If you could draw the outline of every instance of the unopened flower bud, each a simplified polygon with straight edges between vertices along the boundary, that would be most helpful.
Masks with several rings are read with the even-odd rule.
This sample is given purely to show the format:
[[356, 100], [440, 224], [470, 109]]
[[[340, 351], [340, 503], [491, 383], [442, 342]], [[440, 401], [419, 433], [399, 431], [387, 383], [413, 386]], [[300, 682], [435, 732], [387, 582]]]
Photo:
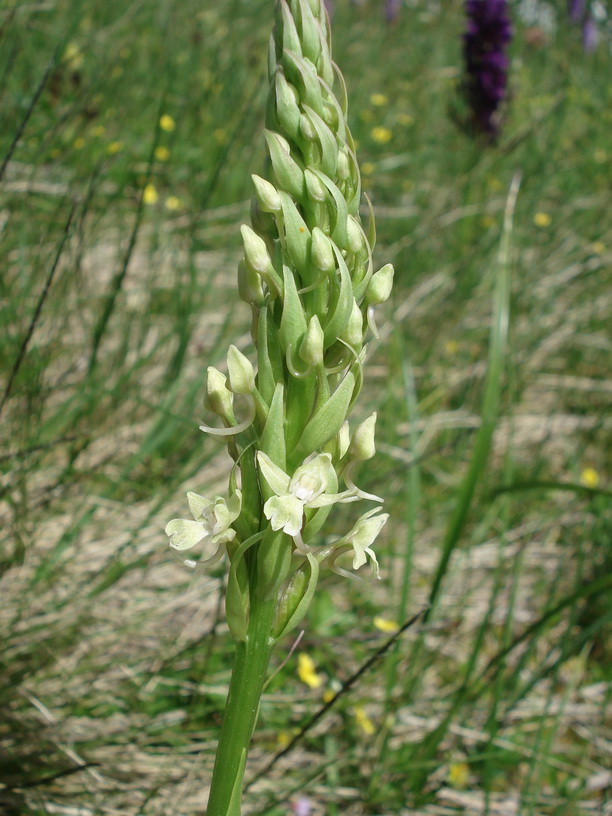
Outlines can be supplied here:
[[292, 138], [296, 138], [299, 132], [300, 110], [297, 103], [298, 95], [295, 89], [286, 79], [281, 69], [277, 71], [275, 77], [275, 92], [276, 114], [279, 123], [287, 135]]
[[346, 149], [340, 149], [338, 153], [337, 162], [337, 173], [340, 180], [345, 180], [349, 178], [351, 170], [351, 164]]
[[306, 168], [304, 174], [306, 185], [306, 189], [308, 196], [312, 201], [316, 201], [323, 204], [327, 199], [327, 190], [325, 186], [317, 176], [310, 169]]
[[255, 376], [253, 366], [246, 356], [233, 345], [230, 345], [228, 350], [227, 359], [229, 386], [231, 391], [235, 394], [251, 394], [255, 389]]
[[281, 211], [281, 200], [278, 192], [274, 186], [268, 181], [253, 173], [252, 178], [254, 183], [259, 204], [262, 211], [268, 213], [277, 213]]
[[318, 227], [314, 227], [312, 234], [311, 257], [313, 262], [317, 269], [326, 272], [332, 272], [336, 267], [335, 256], [330, 239]]
[[233, 394], [226, 388], [227, 378], [219, 370], [210, 365], [207, 370], [207, 392], [204, 401], [205, 407], [230, 423], [233, 414]]
[[369, 305], [376, 305], [384, 303], [390, 296], [392, 288], [394, 272], [393, 265], [389, 263], [385, 265], [373, 275], [368, 286], [365, 297], [366, 301]]
[[305, 188], [304, 172], [292, 157], [290, 146], [286, 139], [279, 134], [267, 129], [264, 133], [274, 173], [278, 186], [299, 202], [303, 196]]
[[264, 295], [261, 278], [256, 271], [242, 260], [238, 266], [238, 286], [240, 297], [246, 302], [255, 305], [261, 305], [264, 299]]
[[364, 236], [362, 228], [353, 216], [349, 216], [347, 220], [348, 249], [354, 254], [358, 254], [364, 247]]
[[350, 434], [349, 425], [348, 421], [344, 421], [342, 425], [338, 434], [338, 446], [339, 458], [343, 458], [347, 451], [349, 447], [350, 441]]
[[358, 349], [362, 346], [364, 332], [363, 329], [363, 316], [357, 302], [353, 301], [352, 311], [347, 324], [340, 338], [350, 345], [353, 349]]
[[376, 452], [375, 445], [375, 427], [377, 415], [375, 411], [374, 413], [360, 424], [357, 428], [350, 443], [349, 452], [350, 458], [355, 460], [364, 461], [373, 458]]
[[241, 225], [241, 232], [244, 244], [245, 258], [248, 265], [255, 271], [261, 274], [265, 274], [271, 265], [271, 261], [265, 241], [247, 225]]
[[317, 315], [313, 315], [310, 319], [306, 333], [300, 346], [299, 353], [302, 360], [312, 366], [319, 366], [323, 363], [324, 343], [324, 334]]

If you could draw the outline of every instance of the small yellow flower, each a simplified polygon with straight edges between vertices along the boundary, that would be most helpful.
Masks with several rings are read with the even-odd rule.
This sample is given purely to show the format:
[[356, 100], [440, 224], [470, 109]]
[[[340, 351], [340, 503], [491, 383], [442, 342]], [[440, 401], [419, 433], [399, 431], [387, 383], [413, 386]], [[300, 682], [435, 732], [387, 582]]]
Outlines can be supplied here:
[[600, 479], [598, 472], [594, 468], [590, 467], [583, 468], [581, 475], [580, 480], [583, 485], [588, 488], [594, 489], [599, 485]]
[[374, 724], [362, 707], [356, 706], [353, 711], [357, 724], [366, 735], [370, 736], [374, 734], [376, 730]]
[[387, 619], [378, 616], [373, 618], [373, 622], [374, 626], [380, 631], [386, 633], [395, 633], [399, 629], [399, 625], [395, 621]]
[[63, 56], [63, 60], [67, 63], [71, 70], [78, 70], [82, 65], [84, 58], [82, 51], [76, 43], [70, 42], [65, 48]]
[[115, 155], [123, 150], [124, 146], [123, 142], [119, 141], [113, 141], [108, 145], [107, 149], [107, 153], [111, 155]]
[[300, 653], [298, 656], [298, 675], [301, 681], [313, 689], [319, 688], [323, 681], [316, 671], [314, 662], [310, 656], [304, 653]]
[[364, 122], [368, 123], [373, 121], [374, 117], [373, 112], [369, 109], [364, 109], [359, 112], [359, 116]]
[[169, 196], [165, 202], [165, 208], [170, 211], [176, 211], [182, 208], [182, 203], [181, 199], [176, 196]]
[[392, 131], [388, 128], [383, 126], [378, 126], [372, 129], [371, 134], [372, 139], [379, 144], [386, 144], [392, 139], [393, 135]]
[[167, 132], [171, 132], [175, 129], [176, 125], [175, 121], [172, 116], [168, 114], [163, 114], [160, 118], [159, 125], [161, 129]]
[[445, 348], [446, 352], [450, 355], [454, 355], [459, 349], [459, 345], [457, 341], [453, 339], [448, 339], [445, 344]]
[[159, 197], [157, 191], [155, 187], [151, 182], [145, 186], [143, 193], [143, 202], [148, 205], [152, 205], [156, 203]]
[[85, 145], [85, 139], [81, 137], [77, 137], [74, 142], [73, 145], [74, 149], [78, 150], [82, 149]]
[[606, 248], [605, 244], [601, 241], [597, 241], [592, 244], [592, 250], [595, 254], [600, 255], [604, 254], [606, 250]]
[[168, 148], [162, 145], [160, 145], [155, 148], [154, 157], [159, 161], [167, 161], [170, 156], [170, 152]]
[[448, 774], [448, 781], [451, 787], [458, 789], [465, 789], [469, 782], [469, 767], [467, 763], [462, 761], [450, 763]]
[[280, 731], [277, 736], [277, 744], [280, 749], [284, 749], [289, 743], [292, 737], [291, 733], [287, 731]]
[[388, 104], [388, 100], [387, 96], [381, 93], [375, 93], [371, 95], [370, 100], [371, 104], [378, 107], [384, 106]]
[[326, 704], [330, 702], [335, 696], [336, 692], [332, 689], [327, 689], [323, 692], [322, 699], [325, 704]]
[[361, 168], [363, 175], [370, 175], [374, 173], [375, 169], [375, 167], [373, 163], [369, 162], [364, 162], [361, 166]]
[[99, 137], [105, 134], [106, 129], [104, 125], [99, 124], [99, 125], [94, 126], [92, 129], [92, 133], [95, 137]]
[[227, 134], [225, 129], [221, 128], [218, 128], [213, 131], [213, 137], [218, 144], [223, 144], [227, 138]]
[[397, 117], [398, 123], [403, 126], [409, 126], [414, 122], [414, 118], [410, 114], [404, 113], [400, 113]]
[[546, 228], [550, 225], [552, 220], [550, 214], [540, 211], [535, 214], [533, 221], [535, 225], [542, 228]]

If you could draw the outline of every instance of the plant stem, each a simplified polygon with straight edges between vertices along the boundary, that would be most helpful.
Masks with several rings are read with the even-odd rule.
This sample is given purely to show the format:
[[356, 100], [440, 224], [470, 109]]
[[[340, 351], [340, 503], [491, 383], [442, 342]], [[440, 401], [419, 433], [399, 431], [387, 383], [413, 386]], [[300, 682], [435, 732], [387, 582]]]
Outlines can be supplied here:
[[258, 715], [260, 698], [266, 678], [272, 644], [271, 632], [276, 606], [276, 598], [256, 602], [251, 610], [246, 641], [237, 643], [236, 653], [213, 774], [207, 812], [207, 816], [240, 816], [242, 784], [248, 750]]

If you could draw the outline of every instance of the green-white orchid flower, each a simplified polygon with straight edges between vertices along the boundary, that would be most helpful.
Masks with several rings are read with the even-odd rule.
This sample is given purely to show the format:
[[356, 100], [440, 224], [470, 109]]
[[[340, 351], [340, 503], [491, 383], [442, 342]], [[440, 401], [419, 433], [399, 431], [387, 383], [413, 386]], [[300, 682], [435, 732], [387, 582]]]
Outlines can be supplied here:
[[260, 471], [269, 486], [275, 494], [264, 503], [264, 514], [271, 524], [272, 529], [276, 531], [281, 530], [295, 539], [299, 538], [303, 525], [304, 508], [319, 508], [341, 502], [352, 502], [359, 498], [354, 491], [346, 491], [342, 493], [327, 493], [328, 488], [337, 483], [331, 455], [327, 453], [319, 454], [299, 466], [291, 477], [279, 467], [273, 463], [269, 456], [260, 450], [256, 455]]
[[[238, 489], [227, 502], [222, 497], [218, 496], [211, 500], [193, 492], [187, 492], [189, 508], [194, 520], [174, 519], [168, 522], [164, 531], [170, 540], [169, 544], [174, 550], [181, 551], [190, 549], [202, 543], [206, 557], [198, 561], [186, 560], [185, 564], [194, 568], [198, 564], [212, 565], [221, 559], [225, 552], [225, 545], [236, 537], [236, 531], [230, 527], [240, 514], [242, 498], [241, 493]], [[211, 555], [206, 553], [212, 550]]]
[[371, 565], [372, 573], [379, 577], [379, 566], [372, 545], [390, 516], [386, 513], [379, 514], [381, 507], [377, 507], [362, 515], [349, 533], [334, 544], [334, 550], [329, 560], [329, 566], [339, 574], [349, 577], [355, 577], [341, 568], [335, 566], [335, 559], [350, 549], [345, 545], [351, 545], [353, 552], [353, 569], [357, 570], [369, 561]]

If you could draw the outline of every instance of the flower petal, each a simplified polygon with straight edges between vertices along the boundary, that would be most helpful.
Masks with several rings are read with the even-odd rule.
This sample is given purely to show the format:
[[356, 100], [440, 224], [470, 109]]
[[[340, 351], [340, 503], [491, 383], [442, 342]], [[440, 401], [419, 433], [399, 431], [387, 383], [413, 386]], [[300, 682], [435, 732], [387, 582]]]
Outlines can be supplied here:
[[271, 489], [279, 496], [288, 494], [289, 490], [290, 478], [283, 470], [273, 463], [269, 456], [260, 450], [257, 454], [257, 458], [260, 471]]
[[264, 506], [264, 514], [270, 521], [273, 530], [277, 531], [281, 529], [287, 534], [291, 536], [297, 536], [302, 529], [304, 504], [294, 496], [286, 495], [283, 496], [274, 496], [267, 500]]
[[165, 533], [170, 539], [169, 545], [176, 550], [186, 550], [195, 546], [207, 536], [207, 531], [206, 526], [203, 522], [180, 519], [173, 519], [166, 524]]
[[189, 491], [187, 494], [188, 503], [191, 514], [196, 521], [203, 521], [207, 511], [213, 503], [212, 501], [194, 492]]

